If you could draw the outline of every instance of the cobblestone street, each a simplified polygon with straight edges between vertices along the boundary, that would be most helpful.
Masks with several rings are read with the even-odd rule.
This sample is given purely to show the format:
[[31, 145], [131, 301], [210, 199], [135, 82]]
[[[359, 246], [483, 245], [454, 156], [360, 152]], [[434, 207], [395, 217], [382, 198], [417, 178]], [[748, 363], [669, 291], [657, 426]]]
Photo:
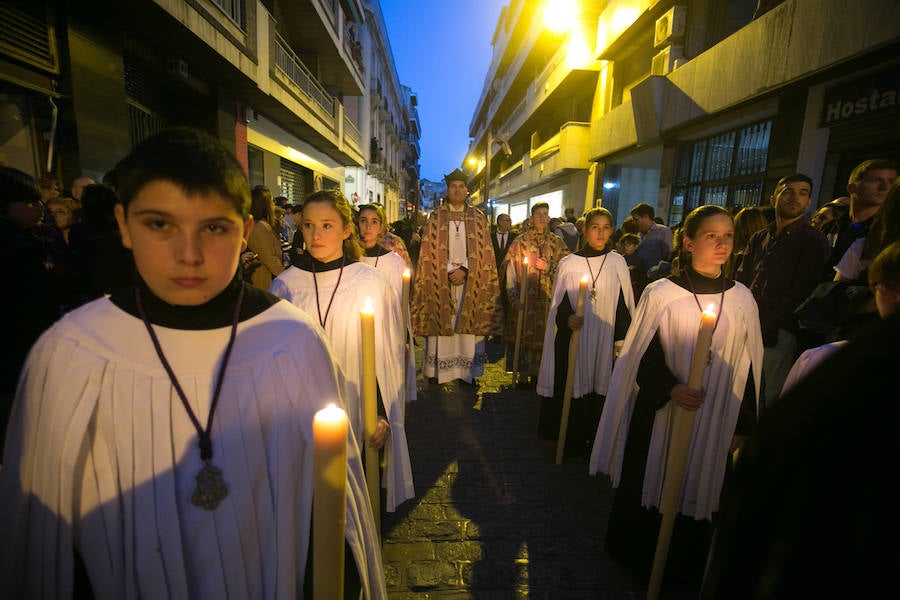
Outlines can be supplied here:
[[587, 457], [569, 458], [559, 467], [554, 464], [555, 444], [538, 438], [536, 431], [539, 399], [532, 389], [510, 389], [501, 347], [489, 346], [490, 361], [478, 388], [462, 384], [434, 385], [420, 378], [418, 402], [408, 405], [406, 422], [417, 495], [383, 520], [385, 574], [391, 598], [487, 599], [522, 598], [596, 598], [616, 600], [644, 597], [645, 590], [603, 552], [603, 538], [613, 493], [606, 478], [587, 475]]

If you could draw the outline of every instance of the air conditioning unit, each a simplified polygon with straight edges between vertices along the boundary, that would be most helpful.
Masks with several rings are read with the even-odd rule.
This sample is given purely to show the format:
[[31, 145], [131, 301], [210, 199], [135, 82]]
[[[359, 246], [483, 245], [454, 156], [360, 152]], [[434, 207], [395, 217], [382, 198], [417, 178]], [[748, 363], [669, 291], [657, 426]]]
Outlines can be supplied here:
[[651, 65], [651, 75], [664, 76], [674, 69], [678, 60], [682, 58], [682, 47], [677, 45], [669, 45], [653, 57]]
[[654, 48], [658, 48], [662, 46], [683, 38], [685, 32], [686, 20], [686, 7], [681, 5], [675, 5], [655, 21]]
[[167, 64], [168, 70], [171, 74], [179, 77], [183, 79], [189, 79], [190, 77], [188, 63], [180, 59], [170, 59]]

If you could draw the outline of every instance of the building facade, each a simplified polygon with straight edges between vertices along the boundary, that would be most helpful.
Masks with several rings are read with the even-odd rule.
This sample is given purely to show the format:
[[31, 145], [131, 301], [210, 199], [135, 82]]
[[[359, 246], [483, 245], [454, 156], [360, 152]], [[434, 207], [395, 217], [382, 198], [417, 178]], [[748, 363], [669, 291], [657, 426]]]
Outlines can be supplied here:
[[557, 31], [546, 26], [541, 3], [514, 0], [502, 9], [492, 41], [492, 59], [470, 127], [471, 142], [465, 167], [472, 175], [473, 200], [492, 216], [509, 212], [514, 222], [524, 220], [535, 201], [549, 202], [551, 216], [561, 216], [565, 207], [572, 207], [579, 215], [587, 204], [591, 164], [589, 160], [591, 107], [601, 64], [590, 51], [596, 36], [597, 8], [584, 7]]
[[799, 170], [811, 176], [818, 205], [844, 195], [851, 168], [869, 157], [900, 158], [900, 113], [896, 90], [900, 63], [900, 24], [895, 17], [897, 5], [889, 0], [792, 0], [761, 2], [756, 0], [634, 1], [609, 2], [600, 14], [596, 54], [604, 65], [598, 80], [591, 126], [590, 160], [598, 165], [593, 196], [622, 220], [637, 202], [650, 202], [669, 224], [678, 224], [689, 211], [702, 204], [716, 204], [736, 210], [745, 206], [765, 205], [779, 177]]
[[[537, 3], [512, 0], [502, 11], [493, 40], [493, 57], [470, 128], [471, 142], [467, 164], [478, 201], [521, 220], [536, 200], [550, 200], [552, 214], [566, 205], [580, 210], [602, 204], [621, 222], [636, 203], [649, 202], [668, 224], [677, 224], [691, 209], [702, 204], [718, 204], [732, 209], [765, 203], [779, 177], [798, 170], [811, 175], [818, 204], [846, 194], [847, 177], [854, 166], [869, 157], [900, 158], [900, 107], [897, 85], [900, 62], [900, 24], [895, 17], [897, 3], [890, 0], [662, 0], [556, 1], [556, 11], [570, 10], [562, 33], [552, 32]], [[491, 184], [485, 194], [485, 172]]]
[[49, 176], [65, 186], [82, 174], [100, 180], [134, 145], [165, 127], [183, 125], [201, 128], [217, 136], [244, 164], [252, 186], [261, 184], [297, 203], [312, 190], [342, 188], [351, 198], [356, 189], [348, 185], [348, 172], [368, 165], [369, 142], [362, 129], [369, 119], [367, 101], [369, 85], [365, 45], [368, 26], [361, 0], [136, 0], [123, 6], [107, 0], [69, 4], [65, 10], [51, 0], [11, 0], [0, 5], [0, 15], [5, 25], [0, 42], [0, 161], [39, 177]]

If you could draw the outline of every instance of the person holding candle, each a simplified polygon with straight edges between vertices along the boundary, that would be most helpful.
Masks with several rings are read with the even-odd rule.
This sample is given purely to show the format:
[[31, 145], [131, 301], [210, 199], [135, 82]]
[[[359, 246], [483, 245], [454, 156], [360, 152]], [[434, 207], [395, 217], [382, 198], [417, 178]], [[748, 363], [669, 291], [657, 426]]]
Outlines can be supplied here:
[[[72, 311], [46, 332], [32, 349], [21, 377], [0, 473], [0, 597], [193, 598], [257, 597], [298, 598], [308, 583], [313, 492], [313, 417], [330, 402], [343, 405], [343, 380], [323, 335], [306, 313], [244, 282], [237, 265], [251, 228], [249, 187], [241, 165], [215, 138], [193, 129], [166, 130], [140, 144], [116, 166], [119, 203], [114, 210], [124, 245], [133, 251], [137, 271], [134, 284]], [[386, 598], [380, 552], [355, 439], [349, 434], [345, 536], [367, 597]]]
[[[640, 299], [613, 372], [591, 455], [590, 472], [608, 474], [617, 490], [609, 520], [606, 547], [609, 554], [632, 570], [636, 578], [646, 580], [652, 564], [661, 517], [659, 511], [673, 405], [696, 412], [678, 511], [665, 574], [680, 575], [691, 589], [699, 585], [731, 453], [755, 427], [762, 359], [762, 341], [756, 304], [748, 288], [723, 276], [722, 268], [732, 253], [734, 228], [730, 214], [719, 206], [702, 206], [689, 213], [682, 227], [678, 273], [649, 284]], [[711, 344], [700, 390], [687, 385], [703, 310], [713, 312]]]
[[424, 226], [415, 277], [411, 314], [414, 335], [427, 336], [423, 368], [424, 374], [438, 384], [458, 379], [471, 384], [482, 374], [486, 357], [484, 336], [498, 334], [502, 329], [502, 314], [497, 273], [487, 219], [480, 210], [466, 205], [467, 190], [465, 173], [457, 169], [444, 177], [447, 184], [447, 203], [434, 210]]
[[[536, 383], [540, 367], [550, 300], [557, 268], [560, 260], [570, 252], [562, 238], [549, 231], [549, 204], [540, 201], [531, 207], [531, 226], [514, 240], [510, 246], [502, 267], [506, 274], [506, 291], [510, 302], [509, 331], [515, 331], [519, 313], [524, 310], [523, 329], [521, 335], [522, 356], [518, 371], [524, 376], [530, 378], [532, 384]], [[524, 273], [523, 264], [524, 258], [528, 259], [526, 299], [521, 297], [522, 282]]]
[[[363, 251], [360, 261], [372, 266], [384, 274], [388, 279], [398, 298], [402, 300], [402, 292], [404, 287], [403, 278], [404, 271], [408, 271], [408, 262], [402, 256], [385, 248], [380, 242], [383, 238], [386, 229], [384, 225], [386, 221], [384, 209], [380, 204], [368, 204], [359, 207], [357, 218], [357, 224], [359, 232], [359, 238]], [[416, 373], [414, 352], [410, 351], [407, 359], [406, 402], [416, 400]], [[408, 315], [408, 305], [405, 311], [401, 305], [401, 313], [406, 315], [406, 321], [404, 325], [408, 333], [408, 347], [413, 349], [413, 340]]]
[[[405, 359], [406, 329], [402, 321], [398, 294], [384, 275], [374, 268], [360, 261], [362, 251], [355, 235], [350, 204], [338, 190], [323, 190], [309, 195], [303, 204], [303, 215], [300, 225], [306, 249], [296, 265], [290, 267], [275, 279], [270, 288], [271, 294], [288, 300], [312, 316], [323, 329], [338, 363], [348, 382], [347, 407], [351, 427], [359, 440], [365, 440], [366, 450], [379, 451], [383, 446], [387, 456], [384, 484], [387, 490], [386, 507], [392, 513], [400, 503], [414, 496], [413, 481], [404, 425], [405, 414], [404, 381], [407, 373]], [[374, 434], [366, 440], [362, 386], [360, 311], [370, 299], [375, 313], [376, 370], [379, 398], [378, 408], [379, 418]]]
[[[585, 213], [584, 247], [560, 260], [554, 286], [543, 345], [554, 352], [543, 352], [536, 391], [542, 397], [538, 431], [543, 439], [557, 440], [568, 365], [569, 343], [574, 331], [581, 330], [572, 390], [573, 401], [569, 421], [571, 425], [566, 445], [572, 453], [587, 454], [594, 437], [604, 399], [607, 393], [615, 355], [625, 337], [634, 309], [634, 302], [629, 270], [624, 257], [611, 251], [611, 236], [614, 230], [613, 216], [605, 208], [594, 208]], [[583, 317], [578, 317], [575, 310], [581, 279], [588, 276], [585, 293]]]

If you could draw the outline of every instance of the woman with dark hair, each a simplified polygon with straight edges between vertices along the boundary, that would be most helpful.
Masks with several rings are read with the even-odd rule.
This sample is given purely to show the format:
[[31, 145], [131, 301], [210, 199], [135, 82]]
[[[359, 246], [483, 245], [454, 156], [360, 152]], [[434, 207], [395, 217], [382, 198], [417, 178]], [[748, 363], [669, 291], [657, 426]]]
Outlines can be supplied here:
[[[385, 276], [374, 268], [360, 261], [362, 251], [354, 233], [352, 209], [346, 198], [337, 190], [324, 190], [309, 195], [303, 204], [303, 214], [300, 226], [307, 250], [296, 262], [277, 277], [270, 287], [271, 293], [298, 306], [319, 323], [329, 340], [336, 359], [347, 379], [347, 405], [351, 428], [367, 451], [378, 451], [384, 446], [387, 460], [385, 479], [387, 511], [393, 512], [400, 503], [415, 495], [404, 424], [405, 412], [404, 382], [407, 373], [405, 363], [406, 326], [402, 321], [398, 296]], [[366, 439], [362, 391], [360, 310], [370, 301], [375, 317], [376, 380], [380, 401], [378, 405], [379, 418], [374, 434]]]
[[251, 191], [251, 205], [250, 212], [255, 222], [248, 240], [248, 250], [256, 255], [257, 260], [253, 261], [250, 274], [250, 281], [255, 287], [267, 291], [274, 278], [278, 276], [284, 269], [282, 257], [282, 245], [276, 228], [274, 199], [270, 190], [264, 186], [255, 186]]
[[[542, 398], [538, 430], [541, 438], [557, 440], [568, 366], [568, 353], [572, 332], [582, 330], [573, 379], [572, 406], [566, 444], [573, 453], [587, 454], [595, 433], [603, 402], [606, 395], [616, 350], [625, 338], [634, 308], [634, 302], [629, 271], [625, 258], [612, 251], [613, 216], [605, 208], [594, 208], [585, 213], [584, 245], [576, 252], [565, 257], [560, 261], [554, 285], [543, 345], [548, 351], [543, 352], [536, 391]], [[589, 290], [584, 301], [584, 317], [578, 317], [575, 312], [581, 279], [589, 276]]]
[[[721, 269], [732, 252], [734, 227], [730, 213], [718, 206], [702, 206], [689, 213], [683, 226], [678, 273], [649, 284], [641, 297], [613, 372], [591, 455], [590, 472], [608, 474], [617, 490], [609, 520], [606, 551], [644, 580], [650, 573], [660, 522], [659, 508], [673, 407], [677, 405], [696, 414], [666, 574], [682, 576], [691, 588], [699, 585], [731, 453], [754, 427], [762, 360], [762, 343], [757, 305], [748, 288], [726, 277]], [[717, 315], [701, 390], [687, 386], [687, 382], [700, 324], [701, 311], [711, 310]]]

